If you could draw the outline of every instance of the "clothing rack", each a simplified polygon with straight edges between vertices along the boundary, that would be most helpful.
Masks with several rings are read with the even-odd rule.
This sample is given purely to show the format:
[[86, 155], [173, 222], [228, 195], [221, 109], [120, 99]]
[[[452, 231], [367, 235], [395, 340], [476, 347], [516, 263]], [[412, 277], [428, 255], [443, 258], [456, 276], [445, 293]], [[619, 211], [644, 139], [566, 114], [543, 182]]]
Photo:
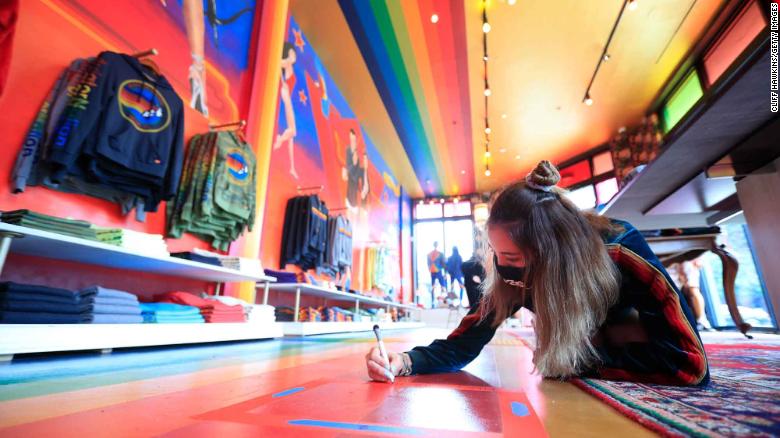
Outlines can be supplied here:
[[142, 58], [150, 56], [155, 56], [159, 53], [156, 48], [152, 48], [145, 51], [135, 53], [135, 54], [131, 55], [136, 58]]
[[240, 120], [238, 121], [224, 124], [216, 125], [209, 125], [209, 130], [212, 131], [219, 129], [231, 127], [235, 127], [235, 130], [239, 130], [244, 128], [246, 125], [246, 121], [244, 120]]

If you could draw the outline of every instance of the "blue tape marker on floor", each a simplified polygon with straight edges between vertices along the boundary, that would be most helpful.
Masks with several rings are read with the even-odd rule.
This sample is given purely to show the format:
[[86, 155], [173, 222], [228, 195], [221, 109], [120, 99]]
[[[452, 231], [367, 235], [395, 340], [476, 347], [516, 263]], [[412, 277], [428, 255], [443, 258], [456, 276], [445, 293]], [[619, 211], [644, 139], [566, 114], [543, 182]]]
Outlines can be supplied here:
[[520, 417], [529, 415], [530, 413], [528, 408], [525, 404], [518, 402], [512, 402], [511, 405], [511, 409], [513, 414]]
[[281, 397], [297, 393], [298, 392], [302, 391], [306, 388], [302, 387], [295, 387], [297, 388], [292, 388], [272, 395], [272, 399], [273, 398]]
[[309, 426], [322, 427], [340, 429], [389, 433], [405, 435], [421, 435], [425, 433], [421, 430], [412, 428], [408, 428], [388, 426], [371, 425], [367, 424], [350, 423], [325, 421], [302, 419], [297, 420], [290, 420], [288, 423], [292, 425]]

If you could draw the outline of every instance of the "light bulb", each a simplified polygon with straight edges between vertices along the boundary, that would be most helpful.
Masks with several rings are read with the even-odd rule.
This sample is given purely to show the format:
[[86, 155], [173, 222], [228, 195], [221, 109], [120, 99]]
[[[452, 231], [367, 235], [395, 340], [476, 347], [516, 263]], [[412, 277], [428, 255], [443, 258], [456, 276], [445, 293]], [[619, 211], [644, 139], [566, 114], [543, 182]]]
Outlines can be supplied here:
[[492, 131], [490, 127], [486, 127], [485, 130], [485, 134], [490, 134]]
[[441, 198], [439, 202], [442, 204], [446, 203], [445, 202], [445, 199]]
[[517, 0], [509, 0], [507, 1], [508, 5], [512, 6], [516, 4]]
[[437, 14], [433, 14], [431, 17], [431, 22], [435, 24], [439, 21], [439, 16]]
[[507, 114], [505, 113], [504, 113], [501, 115], [502, 119], [506, 119], [507, 118]]
[[611, 57], [610, 56], [608, 53], [606, 54], [604, 54], [603, 59], [605, 61], [609, 61]]
[[522, 157], [518, 154], [518, 155], [515, 156], [515, 159], [518, 160]]
[[628, 5], [628, 9], [632, 11], [637, 9], [638, 5], [638, 4], [637, 0], [629, 0]]
[[483, 60], [485, 61], [489, 61], [487, 60], [489, 59], [487, 55], [485, 55], [484, 57], [483, 55]]
[[485, 176], [489, 177], [490, 175], [491, 177], [491, 173], [490, 169], [486, 169], [485, 172]]
[[492, 93], [490, 89], [488, 88], [487, 87], [484, 91], [484, 95], [487, 97], [491, 96]]
[[491, 26], [488, 22], [484, 22], [482, 28], [483, 32], [486, 33], [490, 32], [491, 28]]
[[592, 106], [593, 104], [593, 100], [588, 93], [585, 97], [583, 101], [587, 106]]
[[491, 153], [490, 151], [486, 151], [485, 153], [485, 157], [487, 158], [491, 157]]
[[506, 148], [502, 148], [498, 151], [501, 153], [505, 153], [506, 152]]
[[466, 174], [466, 170], [461, 170], [461, 174], [464, 175]]

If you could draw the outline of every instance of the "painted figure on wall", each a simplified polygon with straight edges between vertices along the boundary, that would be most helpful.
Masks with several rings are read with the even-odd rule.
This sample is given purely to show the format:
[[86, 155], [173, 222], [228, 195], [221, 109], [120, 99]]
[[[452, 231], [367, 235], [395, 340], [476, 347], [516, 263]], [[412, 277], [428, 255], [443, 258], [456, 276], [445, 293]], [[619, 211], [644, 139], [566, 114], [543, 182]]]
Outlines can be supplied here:
[[349, 208], [357, 208], [364, 205], [369, 193], [368, 173], [368, 158], [364, 152], [361, 159], [357, 146], [357, 136], [354, 129], [350, 129], [349, 136], [349, 143], [347, 147], [346, 154], [345, 166], [342, 171], [343, 178], [347, 183], [347, 190], [346, 203]]
[[[207, 102], [205, 57], [206, 19], [212, 30], [214, 43], [218, 46], [219, 36], [218, 26], [225, 26], [237, 21], [242, 15], [253, 12], [253, 7], [245, 7], [227, 17], [220, 17], [217, 12], [217, 0], [180, 0], [183, 19], [192, 61], [188, 71], [188, 78], [191, 92], [190, 107], [208, 117], [209, 113]], [[167, 0], [160, 0], [164, 7], [168, 6]], [[204, 16], [204, 5], [206, 9]]]
[[294, 140], [296, 133], [295, 113], [292, 104], [291, 96], [296, 82], [296, 78], [293, 67], [297, 59], [294, 45], [289, 42], [285, 42], [283, 47], [282, 60], [282, 75], [280, 83], [280, 98], [283, 104], [284, 108], [285, 119], [287, 123], [287, 127], [281, 134], [277, 135], [273, 148], [275, 150], [279, 149], [282, 145], [286, 143], [288, 147], [290, 166], [290, 174], [296, 179], [298, 179], [298, 175], [295, 169], [294, 158]]

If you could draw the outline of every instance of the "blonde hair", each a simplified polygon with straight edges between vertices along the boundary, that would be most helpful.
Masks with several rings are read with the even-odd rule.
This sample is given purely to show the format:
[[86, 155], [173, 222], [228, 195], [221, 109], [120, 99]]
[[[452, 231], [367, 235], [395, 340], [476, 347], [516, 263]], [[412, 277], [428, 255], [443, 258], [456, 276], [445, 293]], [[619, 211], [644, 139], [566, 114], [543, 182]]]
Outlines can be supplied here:
[[527, 286], [519, 290], [505, 283], [495, 268], [492, 254], [485, 257], [486, 279], [482, 286], [485, 293], [481, 306], [483, 318], [493, 313], [492, 325], [496, 327], [509, 317], [513, 309], [531, 299], [535, 316], [536, 347], [534, 354], [534, 365], [544, 377], [566, 377], [578, 374], [598, 364], [598, 357], [590, 339], [606, 319], [608, 309], [617, 302], [619, 291], [619, 274], [606, 249], [600, 234], [617, 231], [608, 219], [582, 212], [564, 196], [565, 192], [554, 185], [561, 179], [557, 169], [547, 161], [542, 161], [524, 181], [515, 183], [502, 190], [493, 200], [486, 228], [503, 227], [513, 241], [526, 255], [526, 278], [522, 280]]

